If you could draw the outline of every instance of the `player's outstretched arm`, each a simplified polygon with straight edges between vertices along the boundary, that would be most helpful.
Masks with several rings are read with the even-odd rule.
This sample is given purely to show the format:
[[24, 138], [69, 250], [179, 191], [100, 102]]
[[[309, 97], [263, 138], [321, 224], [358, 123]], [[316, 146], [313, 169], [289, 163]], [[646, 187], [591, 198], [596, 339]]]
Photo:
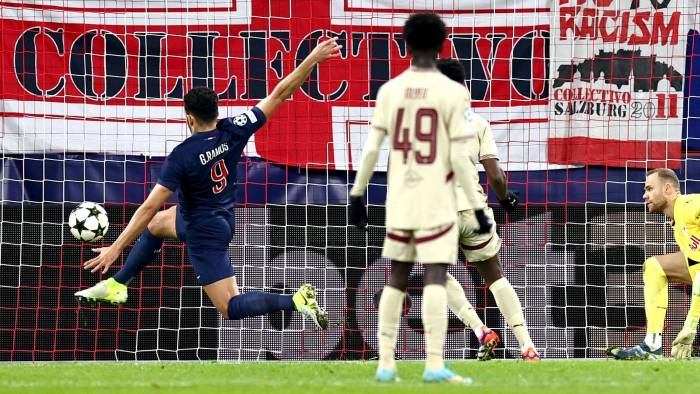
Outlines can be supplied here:
[[486, 172], [487, 178], [492, 190], [496, 193], [500, 204], [508, 213], [512, 213], [518, 205], [518, 197], [516, 193], [510, 192], [508, 190], [506, 177], [499, 165], [498, 159], [494, 158], [486, 158], [486, 159], [479, 160], [484, 167]]
[[295, 70], [281, 81], [274, 89], [272, 93], [256, 105], [264, 114], [268, 120], [284, 102], [306, 81], [316, 65], [329, 59], [339, 57], [341, 48], [336, 42], [338, 37], [334, 37], [323, 42], [316, 46], [313, 50]]
[[101, 271], [102, 274], [106, 273], [108, 269], [119, 256], [125, 247], [131, 243], [140, 234], [141, 234], [148, 224], [165, 202], [172, 195], [172, 191], [158, 183], [156, 185], [142, 205], [136, 211], [126, 227], [111, 246], [93, 249], [94, 252], [99, 252], [98, 256], [85, 262], [84, 269], [91, 269], [91, 272]]
[[363, 149], [363, 155], [360, 166], [356, 176], [354, 185], [350, 193], [350, 224], [354, 225], [360, 228], [365, 228], [367, 224], [367, 215], [363, 199], [362, 198], [365, 193], [367, 185], [373, 174], [378, 158], [380, 148], [387, 134], [382, 130], [372, 127], [370, 133]]

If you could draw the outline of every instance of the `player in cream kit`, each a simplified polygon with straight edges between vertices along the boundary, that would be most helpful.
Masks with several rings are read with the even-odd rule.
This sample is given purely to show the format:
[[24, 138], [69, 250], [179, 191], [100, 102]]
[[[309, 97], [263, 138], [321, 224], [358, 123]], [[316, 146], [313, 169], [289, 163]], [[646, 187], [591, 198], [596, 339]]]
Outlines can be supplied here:
[[[459, 244], [468, 262], [478, 269], [490, 290], [498, 307], [518, 341], [522, 358], [526, 361], [539, 361], [541, 358], [534, 345], [525, 324], [524, 314], [517, 294], [508, 280], [504, 276], [498, 256], [502, 243], [494, 225], [490, 232], [481, 234], [476, 232], [478, 224], [474, 217], [474, 207], [464, 194], [458, 188], [457, 201], [459, 232]], [[517, 194], [508, 191], [505, 175], [499, 165], [497, 148], [489, 122], [478, 114], [472, 112], [467, 118], [466, 127], [474, 132], [476, 143], [469, 144], [470, 154], [483, 165], [490, 185], [497, 196], [501, 205], [510, 215], [518, 204]], [[484, 325], [465, 296], [462, 286], [448, 272], [446, 285], [449, 308], [475, 333], [481, 344], [477, 357], [484, 361], [492, 357], [494, 347], [498, 344], [499, 338], [497, 334]], [[463, 84], [465, 79], [464, 69], [457, 59], [440, 59], [437, 63], [438, 70], [454, 81]], [[474, 172], [472, 182], [484, 203], [488, 197], [479, 183], [478, 173]], [[483, 210], [487, 217], [493, 222], [493, 211], [487, 207]]]
[[380, 87], [368, 138], [363, 150], [363, 157], [350, 198], [350, 223], [362, 228], [367, 225], [367, 215], [362, 198], [374, 168], [384, 138], [390, 138], [391, 148], [389, 156], [388, 189], [386, 201], [386, 235], [382, 256], [391, 260], [391, 276], [382, 293], [379, 305], [379, 364], [376, 377], [379, 382], [398, 381], [396, 364], [394, 358], [398, 326], [409, 275], [415, 262], [419, 262], [425, 266], [422, 313], [426, 344], [426, 366], [423, 377], [424, 382], [443, 382], [462, 383], [470, 381], [445, 368], [443, 360], [443, 349], [447, 328], [447, 299], [445, 285], [447, 267], [456, 262], [458, 231], [455, 180], [465, 186], [464, 193], [469, 199], [479, 225], [478, 232], [489, 232], [491, 225], [484, 213], [485, 200], [479, 197], [473, 184], [476, 169], [467, 146], [473, 142], [473, 136], [465, 125], [465, 115], [469, 114], [470, 98], [466, 88], [441, 74], [436, 67], [436, 59], [446, 37], [446, 26], [436, 14], [414, 14], [404, 24], [404, 35], [412, 60], [412, 67]]

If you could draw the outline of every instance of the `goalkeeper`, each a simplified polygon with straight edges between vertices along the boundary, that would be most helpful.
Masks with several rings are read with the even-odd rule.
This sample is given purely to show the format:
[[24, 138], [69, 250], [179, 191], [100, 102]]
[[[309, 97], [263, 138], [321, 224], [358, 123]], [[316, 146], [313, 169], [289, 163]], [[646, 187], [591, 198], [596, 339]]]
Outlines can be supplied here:
[[643, 198], [650, 213], [660, 212], [671, 219], [675, 239], [680, 249], [679, 252], [649, 258], [644, 262], [643, 271], [645, 311], [647, 322], [647, 333], [645, 339], [638, 345], [628, 348], [610, 348], [607, 353], [616, 359], [627, 360], [658, 359], [662, 358], [662, 334], [668, 302], [668, 281], [692, 284], [692, 296], [690, 308], [682, 329], [673, 342], [671, 354], [676, 359], [689, 359], [700, 315], [700, 194], [681, 195], [679, 178], [672, 170], [665, 168], [651, 170], [647, 173]]

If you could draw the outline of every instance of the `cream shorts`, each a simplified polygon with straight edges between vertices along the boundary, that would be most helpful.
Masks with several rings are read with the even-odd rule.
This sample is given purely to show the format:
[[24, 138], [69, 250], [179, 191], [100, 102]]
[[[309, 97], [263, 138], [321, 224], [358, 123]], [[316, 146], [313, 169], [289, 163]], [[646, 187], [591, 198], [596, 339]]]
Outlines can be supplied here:
[[458, 239], [458, 227], [455, 222], [429, 229], [403, 230], [388, 228], [384, 243], [382, 256], [389, 259], [404, 262], [417, 262], [422, 264], [441, 263], [455, 263], [457, 259], [457, 249], [455, 246]]
[[472, 263], [485, 261], [494, 256], [499, 252], [502, 242], [496, 231], [496, 227], [492, 209], [486, 206], [485, 214], [494, 224], [490, 233], [482, 234], [475, 233], [475, 230], [479, 227], [473, 210], [466, 210], [458, 212], [459, 240], [459, 244], [467, 260]]

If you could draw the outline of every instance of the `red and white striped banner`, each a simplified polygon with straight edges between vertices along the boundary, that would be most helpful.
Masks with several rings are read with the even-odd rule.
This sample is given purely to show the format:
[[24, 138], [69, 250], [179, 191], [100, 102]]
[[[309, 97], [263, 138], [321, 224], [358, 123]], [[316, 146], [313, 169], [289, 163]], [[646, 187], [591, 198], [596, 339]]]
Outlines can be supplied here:
[[336, 35], [343, 46], [343, 58], [321, 65], [307, 82], [250, 143], [246, 152], [276, 162], [305, 167], [353, 169], [358, 163], [377, 91], [383, 82], [405, 70], [409, 62], [400, 28], [410, 11], [438, 11], [449, 26], [450, 38], [441, 55], [457, 57], [464, 63], [476, 111], [491, 121], [502, 159], [511, 170], [552, 168], [547, 159], [549, 81], [548, 76], [549, 0], [539, 0], [477, 1], [430, 1], [428, 9], [411, 0], [298, 0], [286, 2], [217, 0], [159, 1], [125, 1], [120, 8], [104, 8], [105, 1], [0, 0], [1, 9], [0, 114], [2, 121], [2, 148], [5, 153], [46, 152], [114, 152], [132, 154], [164, 155], [187, 136], [181, 98], [191, 86], [209, 85], [221, 96], [221, 115], [235, 115], [258, 102], [307, 55], [317, 40]]

